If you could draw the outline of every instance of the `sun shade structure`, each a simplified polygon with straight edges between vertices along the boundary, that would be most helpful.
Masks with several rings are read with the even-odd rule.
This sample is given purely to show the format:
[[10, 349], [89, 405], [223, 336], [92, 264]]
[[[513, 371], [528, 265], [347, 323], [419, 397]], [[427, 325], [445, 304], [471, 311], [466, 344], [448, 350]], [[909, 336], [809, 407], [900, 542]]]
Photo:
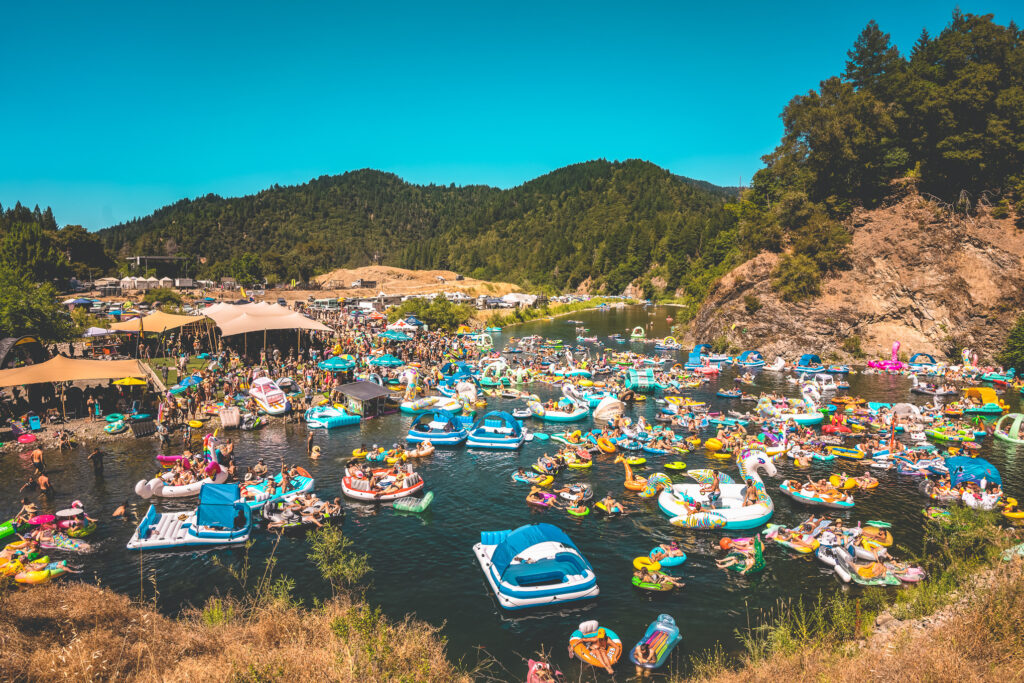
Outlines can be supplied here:
[[130, 378], [144, 378], [148, 376], [141, 363], [136, 360], [109, 361], [103, 360], [73, 359], [62, 356], [56, 356], [44, 362], [7, 370], [0, 370], [0, 386], [7, 387], [52, 382]]
[[299, 329], [330, 332], [330, 328], [297, 312], [271, 303], [262, 302], [238, 305], [226, 304], [216, 304], [205, 309], [204, 314], [214, 321], [224, 336], [274, 330], [292, 330]]
[[169, 314], [161, 311], [157, 311], [146, 316], [111, 324], [111, 331], [124, 332], [162, 333], [196, 323], [200, 323], [208, 320], [207, 316], [193, 316]]

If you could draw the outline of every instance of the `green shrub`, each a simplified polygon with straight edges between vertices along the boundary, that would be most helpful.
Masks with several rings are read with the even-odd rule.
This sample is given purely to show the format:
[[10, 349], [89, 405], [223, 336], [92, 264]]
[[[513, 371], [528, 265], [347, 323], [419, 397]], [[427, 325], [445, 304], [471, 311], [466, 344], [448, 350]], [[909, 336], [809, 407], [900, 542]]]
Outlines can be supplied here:
[[783, 300], [790, 302], [797, 302], [819, 296], [821, 288], [821, 271], [811, 258], [802, 254], [784, 256], [772, 274], [772, 280], [773, 288], [778, 291]]
[[728, 338], [723, 334], [712, 340], [711, 345], [712, 352], [719, 354], [728, 352], [730, 345]]
[[1006, 219], [1009, 215], [1009, 206], [1005, 198], [991, 208], [990, 216], [995, 219]]
[[752, 315], [762, 308], [762, 304], [759, 298], [755, 295], [751, 294], [746, 294], [743, 299], [745, 308], [748, 315]]
[[1009, 334], [1001, 352], [996, 357], [997, 362], [1007, 368], [1011, 367], [1017, 369], [1019, 373], [1024, 372], [1024, 316], [1021, 316], [1016, 322]]
[[843, 340], [842, 347], [845, 352], [856, 358], [861, 358], [865, 355], [862, 349], [860, 335], [851, 335]]
[[219, 598], [211, 598], [205, 605], [202, 610], [201, 615], [202, 622], [208, 626], [215, 626], [229, 623], [234, 619], [235, 613], [234, 605]]
[[184, 303], [179, 293], [172, 289], [160, 287], [147, 290], [143, 297], [143, 303], [151, 305], [155, 303], [159, 303], [163, 305], [172, 304], [179, 307]]

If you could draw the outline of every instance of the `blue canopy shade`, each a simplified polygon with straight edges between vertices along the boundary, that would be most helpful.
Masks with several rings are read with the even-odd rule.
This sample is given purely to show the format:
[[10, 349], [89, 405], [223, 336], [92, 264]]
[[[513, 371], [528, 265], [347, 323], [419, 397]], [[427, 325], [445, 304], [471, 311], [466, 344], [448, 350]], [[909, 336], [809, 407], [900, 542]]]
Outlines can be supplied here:
[[385, 367], [397, 367], [405, 364], [403, 361], [390, 354], [385, 354], [369, 361], [370, 365]]
[[196, 375], [191, 375], [179, 381], [179, 386], [185, 387], [189, 387], [197, 385], [201, 382], [201, 378]]
[[413, 315], [409, 315], [405, 318], [405, 322], [409, 324], [414, 326], [421, 327], [425, 326], [425, 323]]
[[380, 335], [382, 338], [394, 341], [408, 341], [413, 338], [399, 331], [395, 330], [388, 330]]
[[238, 503], [241, 496], [239, 484], [205, 484], [200, 488], [199, 503], [197, 514], [197, 525], [202, 526], [221, 527], [225, 529], [233, 529], [235, 519], [238, 509], [236, 504], [244, 507], [244, 503]]
[[738, 362], [753, 362], [762, 361], [763, 357], [759, 351], [753, 350], [747, 350], [742, 352], [738, 358]]
[[492, 560], [493, 567], [499, 576], [503, 575], [506, 570], [516, 556], [523, 551], [537, 544], [548, 541], [557, 542], [578, 551], [576, 547], [568, 536], [559, 528], [547, 523], [540, 523], [533, 525], [526, 525], [510, 532], [496, 548]]
[[807, 353], [802, 355], [796, 365], [806, 367], [814, 365], [822, 365], [819, 355]]
[[339, 356], [335, 356], [322, 361], [318, 365], [319, 369], [331, 372], [343, 372], [353, 369], [356, 365], [355, 360], [349, 357]]
[[915, 353], [909, 360], [910, 363], [921, 363], [936, 364], [934, 357], [929, 354], [925, 353]]
[[1001, 475], [995, 467], [983, 458], [959, 457], [946, 457], [945, 462], [948, 469], [951, 483], [954, 487], [967, 482], [975, 482], [979, 483], [982, 479], [1002, 485]]

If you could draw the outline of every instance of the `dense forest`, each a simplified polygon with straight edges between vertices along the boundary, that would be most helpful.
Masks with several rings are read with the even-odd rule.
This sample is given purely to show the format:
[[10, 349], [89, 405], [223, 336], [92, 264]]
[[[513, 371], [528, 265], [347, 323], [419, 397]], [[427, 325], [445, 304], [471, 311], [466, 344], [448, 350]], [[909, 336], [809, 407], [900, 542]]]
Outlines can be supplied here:
[[114, 261], [99, 239], [79, 225], [69, 225], [59, 229], [51, 210], [29, 209], [19, 203], [7, 210], [0, 206], [0, 336], [34, 334], [48, 340], [61, 340], [72, 334], [72, 319], [57, 302], [57, 287], [62, 288], [69, 279], [76, 276], [84, 280], [109, 272], [114, 268]]
[[338, 267], [367, 265], [376, 257], [386, 264], [412, 268], [447, 268], [480, 278], [510, 280], [532, 287], [572, 288], [591, 277], [594, 288], [618, 293], [637, 277], [661, 275], [669, 290], [722, 259], [732, 246], [730, 229], [736, 220], [724, 207], [736, 192], [680, 177], [649, 163], [595, 161], [568, 166], [509, 190], [478, 186], [417, 186], [380, 171], [364, 170], [316, 179], [304, 185], [271, 188], [256, 195], [227, 199], [212, 195], [167, 206], [150, 216], [100, 232], [111, 249], [150, 254], [192, 254], [206, 259], [206, 275], [267, 276], [276, 281], [306, 280], [313, 274]]
[[968, 15], [956, 10], [949, 25], [934, 39], [925, 30], [905, 57], [874, 21], [869, 23], [849, 50], [844, 73], [821, 82], [819, 88], [793, 98], [783, 111], [784, 136], [734, 210], [739, 217], [738, 242], [752, 254], [762, 250], [787, 251], [776, 272], [775, 284], [786, 299], [797, 300], [818, 294], [821, 276], [846, 265], [844, 248], [851, 238], [840, 222], [857, 206], [874, 207], [897, 189], [911, 186], [963, 211], [990, 210], [995, 217], [1005, 217], [1015, 209], [1018, 226], [1024, 228], [1024, 33], [1013, 24], [998, 26], [991, 15]]

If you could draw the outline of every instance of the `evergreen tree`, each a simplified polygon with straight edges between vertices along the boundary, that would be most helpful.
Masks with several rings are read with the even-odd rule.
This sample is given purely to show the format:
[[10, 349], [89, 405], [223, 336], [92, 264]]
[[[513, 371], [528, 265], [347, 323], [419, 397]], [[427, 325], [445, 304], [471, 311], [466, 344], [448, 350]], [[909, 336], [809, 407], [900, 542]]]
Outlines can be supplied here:
[[1020, 316], [1017, 320], [1010, 332], [1002, 350], [997, 356], [997, 361], [1006, 368], [1012, 368], [1016, 369], [1018, 375], [1024, 374], [1024, 316]]
[[882, 32], [877, 23], [872, 19], [859, 35], [852, 48], [847, 53], [846, 66], [843, 77], [857, 88], [872, 90], [876, 92], [885, 92], [895, 76], [901, 69], [903, 61], [897, 48], [891, 44], [889, 34]]

